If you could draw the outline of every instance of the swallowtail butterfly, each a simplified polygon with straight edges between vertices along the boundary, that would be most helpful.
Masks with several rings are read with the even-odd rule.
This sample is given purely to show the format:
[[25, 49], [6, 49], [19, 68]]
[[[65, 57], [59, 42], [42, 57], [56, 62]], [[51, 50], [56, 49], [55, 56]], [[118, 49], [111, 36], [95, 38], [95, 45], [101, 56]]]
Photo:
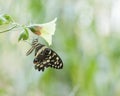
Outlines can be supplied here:
[[27, 50], [29, 51], [25, 54], [28, 56], [29, 55], [35, 50], [35, 57], [33, 61], [33, 63], [36, 65], [34, 66], [38, 71], [42, 71], [40, 70], [44, 71], [45, 68], [50, 67], [58, 69], [62, 69], [63, 67], [63, 63], [61, 59], [56, 52], [55, 52], [51, 49], [46, 46], [39, 43], [38, 40], [39, 39], [34, 39], [32, 42], [32, 46], [30, 50]]

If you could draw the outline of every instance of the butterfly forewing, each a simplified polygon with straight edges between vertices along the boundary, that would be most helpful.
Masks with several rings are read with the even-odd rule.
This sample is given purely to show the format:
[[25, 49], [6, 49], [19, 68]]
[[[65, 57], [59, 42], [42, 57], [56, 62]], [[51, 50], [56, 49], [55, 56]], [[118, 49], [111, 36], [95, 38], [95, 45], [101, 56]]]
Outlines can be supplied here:
[[27, 51], [26, 56], [30, 55], [32, 53], [35, 48], [36, 47], [31, 47], [31, 49]]

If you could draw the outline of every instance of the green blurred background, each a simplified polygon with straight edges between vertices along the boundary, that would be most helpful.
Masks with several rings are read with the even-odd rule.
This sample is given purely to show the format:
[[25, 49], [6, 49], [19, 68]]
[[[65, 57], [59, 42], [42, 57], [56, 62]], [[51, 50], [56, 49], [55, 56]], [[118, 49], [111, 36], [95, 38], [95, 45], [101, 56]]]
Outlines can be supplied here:
[[34, 53], [30, 56], [25, 56], [26, 51], [31, 47], [25, 42], [17, 42], [17, 36], [20, 30], [15, 30], [8, 33], [0, 34], [0, 96], [120, 96], [120, 0], [5, 0], [0, 0], [0, 13], [7, 13], [13, 17], [15, 21], [19, 23], [28, 25], [31, 23], [43, 23], [48, 22], [52, 20], [56, 17], [58, 18], [57, 23], [55, 36], [54, 34], [53, 39], [53, 45], [50, 47], [58, 53], [64, 62], [64, 66], [62, 70], [57, 70], [49, 68], [43, 72], [39, 72], [34, 70], [33, 63]]

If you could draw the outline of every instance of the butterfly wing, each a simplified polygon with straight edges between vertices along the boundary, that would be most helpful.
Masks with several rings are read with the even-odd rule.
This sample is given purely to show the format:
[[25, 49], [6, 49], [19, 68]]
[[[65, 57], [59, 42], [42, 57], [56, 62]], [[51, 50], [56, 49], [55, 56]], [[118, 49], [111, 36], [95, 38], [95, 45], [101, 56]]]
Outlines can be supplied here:
[[26, 56], [30, 55], [32, 53], [35, 48], [36, 47], [31, 47], [31, 49], [27, 51]]
[[50, 67], [52, 67], [58, 69], [62, 69], [63, 67], [63, 63], [61, 59], [58, 54], [54, 51], [50, 49], [50, 52], [47, 59], [49, 62], [50, 63]]
[[[35, 58], [33, 62], [35, 65], [35, 69], [38, 69], [40, 72], [40, 70], [44, 71], [45, 68], [50, 67], [58, 69], [62, 69], [63, 67], [63, 63], [61, 59], [57, 53], [51, 49], [44, 46], [44, 48], [42, 47], [38, 50], [37, 48], [35, 51]], [[37, 62], [34, 61], [38, 60], [37, 61]]]

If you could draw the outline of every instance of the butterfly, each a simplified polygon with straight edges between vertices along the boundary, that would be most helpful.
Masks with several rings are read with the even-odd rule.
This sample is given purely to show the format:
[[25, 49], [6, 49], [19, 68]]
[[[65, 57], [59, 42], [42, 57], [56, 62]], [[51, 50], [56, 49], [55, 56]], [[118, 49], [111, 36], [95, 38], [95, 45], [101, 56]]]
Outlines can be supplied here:
[[61, 59], [57, 53], [51, 49], [44, 45], [38, 42], [38, 39], [33, 39], [32, 44], [31, 43], [32, 47], [31, 46], [30, 50], [27, 51], [26, 56], [30, 55], [35, 49], [35, 57], [33, 61], [33, 63], [36, 65], [34, 66], [36, 70], [41, 71], [41, 70], [44, 71], [46, 67], [47, 69], [49, 67], [57, 69], [62, 69], [63, 67], [63, 63]]

